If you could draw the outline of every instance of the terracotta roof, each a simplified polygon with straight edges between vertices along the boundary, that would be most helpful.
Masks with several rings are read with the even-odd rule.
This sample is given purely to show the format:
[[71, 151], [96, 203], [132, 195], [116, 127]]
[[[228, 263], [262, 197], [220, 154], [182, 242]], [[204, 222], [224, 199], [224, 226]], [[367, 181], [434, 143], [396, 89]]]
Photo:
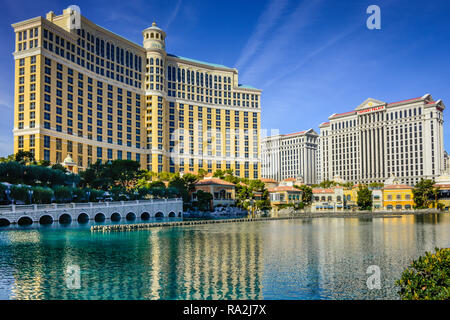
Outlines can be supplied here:
[[434, 187], [442, 189], [450, 189], [450, 184], [435, 184]]
[[213, 185], [211, 184], [217, 185], [221, 185], [234, 186], [234, 184], [224, 180], [217, 178], [208, 178], [201, 180], [194, 184], [197, 185]]
[[416, 97], [418, 98], [414, 98], [400, 101], [396, 102], [388, 103], [388, 105], [391, 105], [401, 103], [415, 100], [422, 99], [422, 97]]
[[260, 181], [266, 183], [278, 183], [277, 181], [272, 179], [266, 178], [260, 178]]
[[296, 181], [296, 179], [291, 177], [292, 178], [287, 178], [282, 181], [284, 181], [288, 182], [292, 181]]
[[402, 184], [395, 184], [393, 185], [388, 185], [383, 188], [384, 189], [411, 189], [414, 187]]
[[268, 190], [269, 194], [271, 192], [288, 191], [295, 191], [302, 192], [302, 191], [291, 186], [280, 186], [273, 188], [269, 188]]
[[293, 133], [282, 135], [285, 136], [289, 136], [293, 135], [302, 134], [306, 132], [307, 131], [302, 131], [300, 132]]
[[335, 117], [344, 115], [353, 113], [357, 113], [356, 112], [355, 110], [347, 112], [346, 112], [332, 115], [330, 118], [334, 118]]
[[319, 194], [320, 193], [334, 193], [334, 189], [328, 188], [330, 189], [318, 188], [313, 188], [312, 193], [313, 191], [313, 195], [315, 193]]
[[[422, 97], [416, 97], [418, 98], [414, 98], [400, 101], [396, 102], [389, 103], [387, 104], [388, 106], [393, 105], [410, 101], [422, 99]], [[330, 119], [335, 117], [344, 115], [358, 112], [355, 110], [351, 111], [337, 114], [333, 114], [330, 118]], [[328, 124], [329, 122], [327, 123], [323, 123], [320, 125]], [[434, 101], [430, 103], [435, 103]]]

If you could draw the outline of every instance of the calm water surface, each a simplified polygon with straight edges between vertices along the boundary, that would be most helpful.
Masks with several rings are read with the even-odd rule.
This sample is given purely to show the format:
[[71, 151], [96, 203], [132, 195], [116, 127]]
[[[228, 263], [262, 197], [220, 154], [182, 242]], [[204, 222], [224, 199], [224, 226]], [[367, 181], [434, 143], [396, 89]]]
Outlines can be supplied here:
[[[323, 218], [247, 223], [208, 225], [111, 233], [91, 233], [89, 225], [81, 226], [75, 223], [65, 227], [55, 226], [44, 228], [3, 228], [0, 232], [0, 299], [398, 299], [394, 282], [411, 260], [436, 247], [450, 247], [450, 214], [432, 214], [423, 216], [406, 216], [395, 218]], [[366, 270], [369, 265], [378, 265], [381, 270], [381, 290], [368, 290], [366, 283], [367, 277]], [[66, 267], [77, 264], [81, 271], [81, 289], [68, 289], [66, 282]]]

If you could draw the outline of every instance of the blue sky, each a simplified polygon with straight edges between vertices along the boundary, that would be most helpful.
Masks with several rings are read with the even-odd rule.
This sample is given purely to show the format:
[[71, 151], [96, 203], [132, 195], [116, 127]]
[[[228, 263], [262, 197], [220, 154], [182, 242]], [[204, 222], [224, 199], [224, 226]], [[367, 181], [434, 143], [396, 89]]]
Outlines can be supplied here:
[[[12, 153], [13, 103], [13, 57], [14, 37], [11, 23], [46, 14], [51, 9], [58, 15], [71, 4], [79, 5], [83, 15], [98, 24], [137, 43], [142, 43], [141, 32], [154, 21], [167, 32], [166, 48], [169, 53], [239, 68], [240, 82], [262, 89], [262, 127], [267, 130], [278, 129], [282, 134], [313, 128], [318, 132], [318, 125], [334, 113], [350, 111], [369, 97], [389, 102], [418, 97], [429, 93], [436, 99], [442, 99], [450, 108], [450, 1], [374, 0], [339, 1], [323, 0], [231, 0], [223, 1], [203, 0], [137, 0], [79, 1], [75, 2], [42, 0], [37, 1], [3, 0], [0, 15], [0, 92], [0, 157]], [[371, 3], [381, 7], [381, 30], [368, 30], [366, 9]], [[450, 127], [444, 124], [444, 139], [448, 147], [450, 142]], [[445, 110], [444, 120], [450, 112]]]

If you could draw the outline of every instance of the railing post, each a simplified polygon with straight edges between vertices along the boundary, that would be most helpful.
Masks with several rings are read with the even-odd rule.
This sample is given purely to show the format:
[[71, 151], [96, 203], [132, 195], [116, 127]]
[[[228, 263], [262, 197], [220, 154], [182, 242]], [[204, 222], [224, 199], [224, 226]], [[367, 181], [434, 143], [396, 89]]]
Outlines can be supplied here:
[[93, 203], [91, 202], [89, 202], [89, 206], [92, 207], [93, 207]]
[[12, 204], [11, 207], [12, 212], [15, 212], [16, 210], [16, 205], [14, 204]]
[[54, 209], [57, 209], [57, 203], [54, 203], [53, 206]]
[[106, 207], [109, 207], [109, 202], [106, 202]]
[[33, 210], [36, 211], [37, 211], [37, 204], [34, 204], [33, 206]]
[[72, 203], [72, 208], [76, 208], [76, 203]]

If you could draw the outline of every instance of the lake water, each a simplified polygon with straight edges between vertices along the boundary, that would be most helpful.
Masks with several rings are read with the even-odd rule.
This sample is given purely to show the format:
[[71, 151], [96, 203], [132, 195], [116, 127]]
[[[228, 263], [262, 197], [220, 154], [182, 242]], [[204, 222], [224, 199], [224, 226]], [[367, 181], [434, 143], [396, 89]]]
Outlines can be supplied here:
[[[0, 232], [0, 299], [398, 299], [394, 283], [412, 260], [437, 247], [450, 247], [450, 214], [431, 214], [425, 215], [384, 218], [320, 218], [247, 223], [199, 225], [127, 232], [91, 233], [88, 225], [80, 226], [76, 222], [64, 227], [56, 225], [45, 228], [22, 227], [4, 228]], [[367, 268], [372, 265], [379, 266], [381, 273], [381, 289], [368, 290], [366, 282], [368, 277]], [[80, 288], [68, 287], [66, 272], [68, 266], [80, 266]]]

